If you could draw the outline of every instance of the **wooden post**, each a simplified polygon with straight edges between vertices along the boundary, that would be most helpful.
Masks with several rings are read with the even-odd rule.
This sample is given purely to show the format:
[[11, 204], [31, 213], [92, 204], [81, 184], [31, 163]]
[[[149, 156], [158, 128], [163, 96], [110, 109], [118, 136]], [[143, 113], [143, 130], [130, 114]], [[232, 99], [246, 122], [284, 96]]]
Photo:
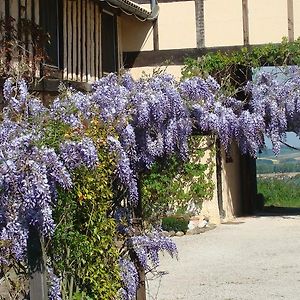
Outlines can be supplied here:
[[27, 244], [28, 258], [29, 271], [30, 279], [30, 300], [48, 300], [47, 282], [45, 260], [43, 240], [38, 230], [34, 227], [30, 227], [29, 231], [29, 235]]
[[136, 298], [136, 300], [146, 300], [146, 294], [145, 277], [145, 270], [140, 267], [138, 270], [140, 282], [140, 285], [137, 291]]
[[196, 23], [196, 32], [197, 48], [204, 48], [205, 46], [205, 33], [204, 14], [204, 0], [195, 0], [195, 5]]
[[[136, 227], [137, 231], [141, 231], [143, 228], [142, 217], [143, 219], [142, 206], [141, 191], [141, 187], [140, 180], [138, 180], [139, 199], [137, 205], [134, 209], [134, 218], [135, 222], [134, 223], [134, 227]], [[139, 287], [137, 291], [136, 298], [136, 300], [146, 300], [146, 294], [145, 275], [145, 271], [143, 267], [142, 267], [138, 262], [136, 266], [138, 271], [139, 277]]]
[[244, 45], [249, 45], [249, 17], [248, 4], [248, 0], [242, 0], [243, 24], [243, 35]]
[[287, 4], [288, 18], [288, 38], [289, 42], [293, 42], [294, 40], [294, 22], [293, 5], [293, 0], [287, 0]]

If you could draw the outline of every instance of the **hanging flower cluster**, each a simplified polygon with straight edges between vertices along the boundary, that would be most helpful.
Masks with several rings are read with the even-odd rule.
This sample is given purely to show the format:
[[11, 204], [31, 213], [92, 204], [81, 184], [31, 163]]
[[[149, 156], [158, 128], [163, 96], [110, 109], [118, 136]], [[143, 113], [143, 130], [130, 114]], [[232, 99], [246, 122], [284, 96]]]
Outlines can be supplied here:
[[254, 81], [249, 83], [246, 89], [251, 93], [252, 97], [250, 104], [251, 110], [254, 114], [258, 115], [263, 119], [266, 136], [272, 141], [274, 154], [278, 154], [280, 150], [281, 140], [285, 140], [287, 131], [294, 131], [299, 137], [300, 133], [300, 69], [297, 67], [289, 67], [282, 70], [280, 78], [269, 72], [260, 72], [256, 77]]
[[[31, 96], [28, 91], [26, 82], [22, 79], [15, 82], [9, 78], [5, 83], [3, 92], [5, 104], [0, 125], [0, 137], [1, 141], [0, 150], [0, 240], [5, 242], [6, 246], [0, 248], [1, 263], [6, 263], [7, 257], [12, 257], [20, 262], [26, 263], [27, 242], [30, 228], [35, 227], [44, 237], [49, 237], [53, 234], [55, 226], [52, 216], [52, 210], [56, 203], [57, 188], [72, 189], [71, 170], [80, 165], [92, 168], [97, 164], [98, 157], [97, 151], [92, 141], [86, 138], [76, 141], [65, 140], [60, 146], [60, 152], [44, 141], [48, 139], [46, 127], [50, 120], [59, 124], [60, 120], [52, 117], [55, 107], [49, 109], [43, 105], [40, 100]], [[52, 299], [61, 299], [58, 294]], [[68, 118], [67, 113], [64, 118]], [[67, 127], [68, 122], [64, 122]]]
[[111, 74], [101, 79], [93, 85], [93, 90], [90, 98], [92, 102], [98, 106], [99, 116], [102, 122], [112, 124], [116, 127], [117, 136], [110, 136], [108, 140], [111, 146], [111, 150], [115, 152], [118, 158], [118, 174], [122, 184], [128, 188], [129, 194], [129, 199], [132, 203], [136, 203], [138, 198], [137, 189], [137, 179], [138, 173], [150, 168], [157, 158], [167, 156], [177, 152], [184, 160], [188, 154], [187, 140], [191, 132], [191, 124], [188, 111], [181, 96], [177, 88], [177, 83], [172, 75], [162, 74], [134, 81], [128, 73], [120, 78], [113, 74]]
[[248, 153], [255, 157], [259, 149], [263, 144], [264, 123], [262, 116], [244, 109], [245, 103], [234, 98], [230, 97], [226, 97], [221, 93], [221, 89], [217, 82], [212, 77], [208, 77], [206, 80], [196, 77], [186, 80], [181, 83], [179, 88], [181, 94], [185, 99], [190, 111], [191, 117], [194, 122], [194, 126], [204, 132], [213, 134], [217, 136], [225, 150], [228, 151], [232, 142], [236, 141], [242, 153]]

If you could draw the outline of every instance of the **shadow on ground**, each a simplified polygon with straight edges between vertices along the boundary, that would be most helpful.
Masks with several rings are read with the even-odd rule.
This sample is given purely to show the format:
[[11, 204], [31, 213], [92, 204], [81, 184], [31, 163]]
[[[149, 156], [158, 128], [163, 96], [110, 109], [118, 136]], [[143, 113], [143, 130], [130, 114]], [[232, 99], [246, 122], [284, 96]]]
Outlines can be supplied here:
[[300, 216], [300, 208], [283, 207], [269, 206], [265, 206], [263, 209], [255, 214], [257, 217], [268, 216]]

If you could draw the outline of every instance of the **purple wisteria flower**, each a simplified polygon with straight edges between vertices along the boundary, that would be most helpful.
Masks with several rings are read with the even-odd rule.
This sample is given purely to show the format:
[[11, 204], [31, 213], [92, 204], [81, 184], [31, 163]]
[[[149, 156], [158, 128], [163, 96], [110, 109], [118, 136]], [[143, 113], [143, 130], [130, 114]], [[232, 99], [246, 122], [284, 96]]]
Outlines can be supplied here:
[[119, 263], [123, 285], [123, 288], [120, 289], [120, 295], [122, 300], [131, 300], [135, 299], [136, 293], [139, 283], [139, 279], [138, 272], [133, 262], [129, 259], [123, 258], [119, 258]]
[[98, 153], [96, 148], [92, 140], [88, 138], [83, 138], [80, 142], [70, 141], [66, 141], [61, 144], [60, 149], [60, 155], [65, 165], [68, 168], [72, 170], [81, 166], [85, 166], [90, 169], [95, 168], [99, 161], [98, 158]]
[[299, 67], [284, 68], [280, 78], [271, 73], [261, 72], [256, 76], [255, 80], [247, 85], [247, 91], [251, 92], [252, 98], [250, 102], [250, 107], [253, 112], [260, 115], [264, 119], [265, 135], [271, 139], [273, 146], [273, 150], [275, 154], [279, 153], [282, 140], [285, 140], [286, 135], [286, 131], [290, 130], [299, 134], [300, 124], [299, 104], [300, 94], [300, 72]]
[[54, 274], [53, 268], [48, 267], [47, 269], [48, 273], [49, 283], [49, 291], [48, 289], [49, 300], [60, 300], [62, 299], [61, 290], [61, 280], [58, 276]]
[[121, 182], [124, 186], [128, 188], [129, 194], [129, 199], [132, 204], [136, 205], [138, 200], [138, 192], [136, 175], [132, 169], [130, 163], [130, 159], [129, 159], [127, 154], [119, 141], [115, 138], [111, 136], [108, 137], [108, 141], [111, 150], [117, 157], [118, 164], [117, 165], [117, 172]]
[[158, 230], [155, 230], [148, 234], [139, 235], [131, 237], [128, 241], [129, 244], [133, 249], [136, 254], [140, 264], [141, 264], [144, 269], [149, 271], [159, 265], [159, 251], [166, 251], [173, 257], [177, 257], [178, 253], [176, 245], [170, 238], [166, 237]]

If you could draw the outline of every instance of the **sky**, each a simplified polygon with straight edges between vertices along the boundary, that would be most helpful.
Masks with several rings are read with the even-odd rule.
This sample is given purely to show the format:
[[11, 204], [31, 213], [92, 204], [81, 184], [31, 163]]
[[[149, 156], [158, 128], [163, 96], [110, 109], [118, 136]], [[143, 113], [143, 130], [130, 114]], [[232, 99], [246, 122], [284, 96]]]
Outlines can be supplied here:
[[[299, 137], [297, 137], [295, 133], [291, 132], [288, 132], [287, 134], [287, 138], [285, 142], [290, 145], [297, 148], [300, 148], [300, 141]], [[272, 147], [271, 142], [267, 137], [265, 140], [267, 148], [271, 149]]]

